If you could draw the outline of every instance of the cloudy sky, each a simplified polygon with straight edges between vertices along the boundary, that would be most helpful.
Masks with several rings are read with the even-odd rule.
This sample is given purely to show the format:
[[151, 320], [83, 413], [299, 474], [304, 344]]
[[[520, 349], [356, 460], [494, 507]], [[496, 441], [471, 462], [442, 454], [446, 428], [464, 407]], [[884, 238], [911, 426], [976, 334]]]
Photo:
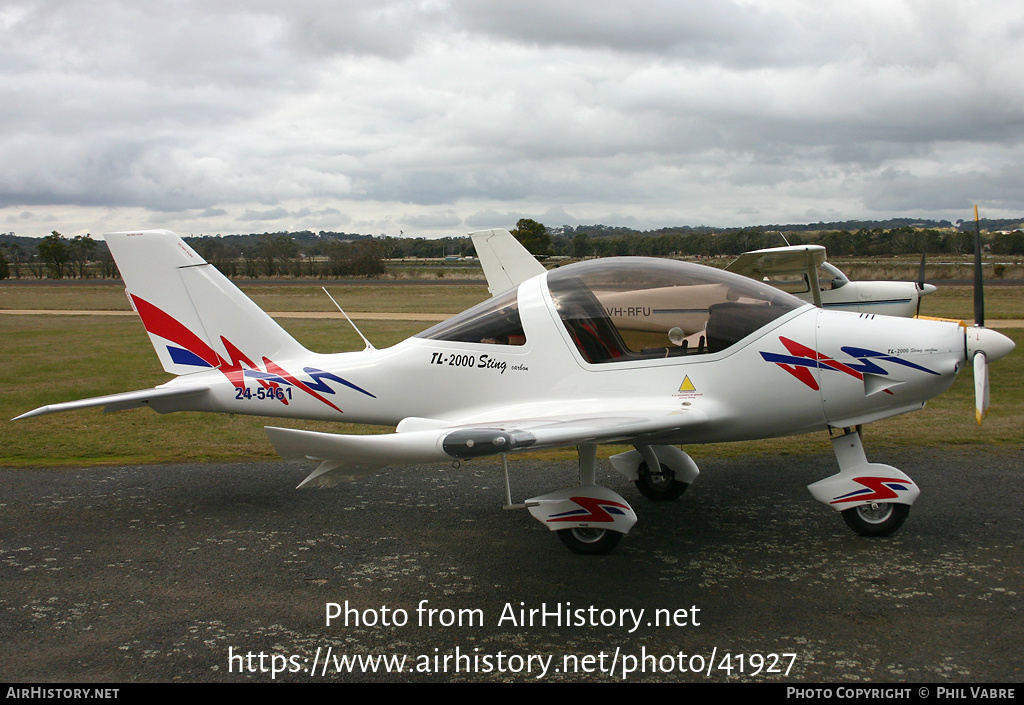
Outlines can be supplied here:
[[37, 237], [56, 229], [68, 235], [141, 228], [169, 228], [184, 234], [314, 230], [437, 236], [512, 225], [526, 216], [550, 225], [600, 223], [646, 229], [672, 225], [740, 225], [902, 217], [970, 218], [975, 201], [989, 218], [1024, 216], [1024, 4], [1016, 0], [629, 0], [163, 0], [0, 0], [0, 231]]

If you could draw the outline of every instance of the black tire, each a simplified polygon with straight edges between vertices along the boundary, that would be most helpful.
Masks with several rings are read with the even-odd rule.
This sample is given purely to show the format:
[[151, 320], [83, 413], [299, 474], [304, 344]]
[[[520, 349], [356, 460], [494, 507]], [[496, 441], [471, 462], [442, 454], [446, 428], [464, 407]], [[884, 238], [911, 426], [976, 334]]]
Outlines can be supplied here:
[[863, 505], [842, 511], [842, 516], [850, 528], [860, 535], [873, 537], [888, 536], [894, 533], [903, 525], [909, 514], [910, 506], [905, 504], [885, 503], [879, 503], [875, 505]]
[[634, 483], [640, 493], [647, 498], [656, 501], [668, 501], [678, 499], [686, 490], [689, 484], [675, 480], [675, 472], [662, 463], [660, 467], [660, 472], [651, 472], [646, 462], [642, 462], [638, 468], [638, 478]]
[[623, 535], [619, 532], [605, 529], [591, 528], [573, 528], [560, 530], [556, 532], [564, 545], [575, 553], [589, 555], [600, 555], [609, 553], [617, 546]]

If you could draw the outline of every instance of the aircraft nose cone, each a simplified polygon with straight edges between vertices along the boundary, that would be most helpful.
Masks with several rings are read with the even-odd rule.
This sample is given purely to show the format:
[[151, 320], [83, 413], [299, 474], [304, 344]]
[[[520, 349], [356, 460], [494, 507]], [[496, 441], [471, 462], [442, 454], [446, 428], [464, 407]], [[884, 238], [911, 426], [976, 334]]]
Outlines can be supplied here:
[[919, 286], [920, 291], [919, 296], [924, 296], [934, 292], [937, 290], [936, 286], [926, 283]]
[[972, 359], [977, 352], [984, 352], [988, 362], [1000, 359], [1014, 350], [1015, 344], [1010, 338], [996, 331], [981, 327], [968, 327], [966, 333], [966, 343], [968, 355], [968, 359]]

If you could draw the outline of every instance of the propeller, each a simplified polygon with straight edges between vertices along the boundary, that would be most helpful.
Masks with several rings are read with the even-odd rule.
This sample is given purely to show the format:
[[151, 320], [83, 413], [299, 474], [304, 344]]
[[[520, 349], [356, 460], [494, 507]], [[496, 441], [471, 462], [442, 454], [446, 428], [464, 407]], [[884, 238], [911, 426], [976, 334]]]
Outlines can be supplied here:
[[975, 325], [966, 329], [965, 338], [966, 358], [972, 362], [975, 382], [976, 420], [979, 425], [987, 413], [989, 406], [989, 385], [988, 362], [998, 360], [1013, 350], [1015, 345], [1011, 339], [1000, 333], [984, 328], [984, 305], [981, 251], [980, 224], [977, 206], [975, 204], [975, 219], [976, 227], [974, 247], [974, 303]]
[[915, 284], [917, 291], [917, 305], [916, 316], [920, 318], [921, 298], [936, 291], [936, 286], [925, 283], [926, 254], [923, 250], [922, 254], [918, 278]]
[[977, 206], [975, 203], [975, 221], [974, 258], [974, 303], [975, 325], [978, 327], [984, 327], [984, 304], [981, 250], [980, 223]]

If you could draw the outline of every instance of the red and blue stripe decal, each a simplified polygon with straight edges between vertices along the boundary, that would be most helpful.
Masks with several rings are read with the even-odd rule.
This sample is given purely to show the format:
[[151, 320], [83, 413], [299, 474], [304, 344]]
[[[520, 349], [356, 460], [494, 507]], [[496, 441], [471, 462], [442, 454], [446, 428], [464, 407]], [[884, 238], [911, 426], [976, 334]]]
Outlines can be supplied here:
[[[303, 372], [309, 376], [309, 381], [303, 381], [267, 357], [262, 357], [263, 370], [222, 335], [221, 340], [228, 357], [227, 361], [202, 339], [168, 313], [134, 294], [131, 299], [147, 331], [172, 343], [166, 346], [169, 356], [175, 364], [220, 370], [238, 390], [246, 390], [246, 379], [254, 379], [262, 386], [271, 392], [280, 387], [289, 386], [299, 389], [339, 412], [343, 413], [339, 407], [322, 395], [328, 394], [333, 395], [337, 391], [327, 382], [335, 382], [372, 398], [377, 398], [373, 394], [334, 374], [312, 367], [304, 367]], [[288, 395], [273, 394], [272, 398], [288, 405]]]
[[[760, 351], [761, 356], [765, 361], [774, 363], [794, 376], [813, 390], [819, 390], [819, 386], [812, 373], [811, 369], [818, 369], [842, 372], [862, 381], [865, 374], [888, 376], [888, 371], [877, 362], [889, 362], [935, 375], [940, 373], [892, 355], [854, 346], [842, 346], [840, 350], [859, 361], [843, 363], [793, 340], [780, 336], [779, 340], [788, 351], [790, 355]], [[891, 390], [883, 390], [887, 393], [892, 394]]]
[[608, 523], [616, 521], [614, 515], [625, 516], [630, 509], [627, 505], [614, 501], [582, 496], [569, 498], [581, 508], [553, 515], [546, 520], [550, 522], [575, 522], [579, 521], [597, 523]]
[[900, 491], [908, 491], [913, 483], [906, 479], [896, 478], [870, 477], [857, 477], [852, 479], [865, 487], [840, 496], [832, 500], [829, 504], [840, 504], [848, 502], [869, 500], [882, 502], [897, 499]]

